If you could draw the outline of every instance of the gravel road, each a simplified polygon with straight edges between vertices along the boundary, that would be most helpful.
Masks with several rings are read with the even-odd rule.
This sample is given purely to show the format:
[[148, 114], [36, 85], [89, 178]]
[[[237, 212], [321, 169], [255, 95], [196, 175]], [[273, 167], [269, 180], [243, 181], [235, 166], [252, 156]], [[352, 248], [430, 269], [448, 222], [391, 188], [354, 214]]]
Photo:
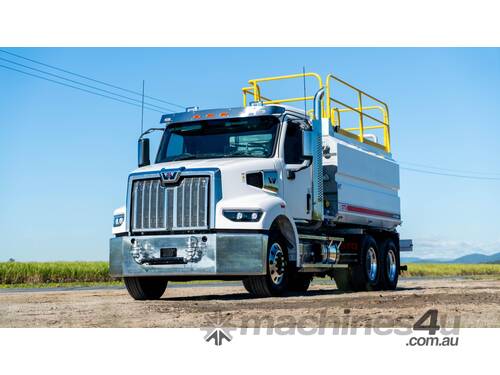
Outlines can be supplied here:
[[226, 283], [202, 285], [174, 285], [168, 289], [160, 301], [133, 301], [124, 288], [77, 289], [73, 290], [3, 290], [0, 294], [0, 327], [212, 327], [215, 319], [223, 320], [225, 326], [242, 327], [319, 327], [410, 327], [429, 309], [437, 309], [439, 313], [439, 322], [442, 327], [500, 327], [500, 280], [430, 279], [400, 280], [398, 291], [343, 293], [337, 290], [333, 282], [313, 285], [305, 295], [292, 295], [280, 298], [255, 299], [250, 297], [239, 283]]

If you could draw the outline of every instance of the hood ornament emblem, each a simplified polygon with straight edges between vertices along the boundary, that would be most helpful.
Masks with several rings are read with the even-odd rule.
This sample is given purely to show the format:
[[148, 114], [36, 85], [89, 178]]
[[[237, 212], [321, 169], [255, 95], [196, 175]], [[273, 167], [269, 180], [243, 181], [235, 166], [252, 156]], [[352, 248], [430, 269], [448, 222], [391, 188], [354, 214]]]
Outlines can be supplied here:
[[182, 172], [182, 171], [186, 168], [183, 167], [176, 169], [162, 169], [160, 172], [161, 183], [162, 185], [173, 184], [178, 182]]

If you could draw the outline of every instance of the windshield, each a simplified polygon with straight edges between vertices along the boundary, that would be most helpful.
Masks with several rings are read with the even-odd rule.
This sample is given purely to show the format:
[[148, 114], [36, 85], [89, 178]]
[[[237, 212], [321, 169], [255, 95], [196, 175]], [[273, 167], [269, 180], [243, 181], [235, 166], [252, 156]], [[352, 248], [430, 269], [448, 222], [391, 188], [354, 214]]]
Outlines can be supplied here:
[[214, 158], [237, 157], [246, 157], [267, 158], [273, 155], [279, 120], [273, 116], [263, 116], [259, 117], [208, 120], [185, 123], [179, 123], [168, 126], [163, 135], [156, 160], [157, 163], [180, 160]]

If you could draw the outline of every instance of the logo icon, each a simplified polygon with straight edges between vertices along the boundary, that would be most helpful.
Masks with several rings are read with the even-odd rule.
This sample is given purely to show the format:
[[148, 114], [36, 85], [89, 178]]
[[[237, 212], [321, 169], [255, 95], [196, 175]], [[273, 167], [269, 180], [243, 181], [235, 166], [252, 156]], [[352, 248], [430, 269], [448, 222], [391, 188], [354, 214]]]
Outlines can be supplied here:
[[279, 189], [277, 182], [278, 180], [278, 175], [277, 171], [271, 170], [267, 170], [263, 171], [263, 176], [264, 184], [263, 189], [276, 193]]
[[160, 176], [162, 185], [171, 184], [178, 182], [179, 179], [182, 171], [184, 170], [184, 168], [181, 168], [172, 170], [162, 169], [160, 172]]
[[207, 316], [207, 323], [211, 325], [211, 327], [201, 328], [201, 330], [206, 332], [204, 339], [207, 342], [213, 341], [215, 346], [220, 346], [225, 341], [230, 342], [232, 339], [231, 331], [237, 328], [232, 328], [224, 327], [231, 319], [231, 315], [227, 315], [223, 317], [221, 312], [219, 312], [213, 316]]

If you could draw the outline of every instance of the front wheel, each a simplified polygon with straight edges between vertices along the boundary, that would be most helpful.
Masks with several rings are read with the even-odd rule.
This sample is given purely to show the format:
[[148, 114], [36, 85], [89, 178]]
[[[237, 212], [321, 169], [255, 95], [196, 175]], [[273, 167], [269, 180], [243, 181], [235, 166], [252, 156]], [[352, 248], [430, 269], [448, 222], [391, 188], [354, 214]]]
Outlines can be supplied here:
[[259, 297], [264, 297], [279, 296], [286, 292], [289, 280], [289, 267], [287, 257], [286, 244], [284, 239], [279, 235], [271, 235], [269, 238], [268, 245], [266, 267], [266, 275], [252, 276], [243, 280], [243, 284], [247, 291], [254, 296]]
[[137, 300], [155, 300], [161, 298], [168, 284], [168, 280], [162, 277], [125, 277], [124, 280], [126, 288], [131, 297]]

